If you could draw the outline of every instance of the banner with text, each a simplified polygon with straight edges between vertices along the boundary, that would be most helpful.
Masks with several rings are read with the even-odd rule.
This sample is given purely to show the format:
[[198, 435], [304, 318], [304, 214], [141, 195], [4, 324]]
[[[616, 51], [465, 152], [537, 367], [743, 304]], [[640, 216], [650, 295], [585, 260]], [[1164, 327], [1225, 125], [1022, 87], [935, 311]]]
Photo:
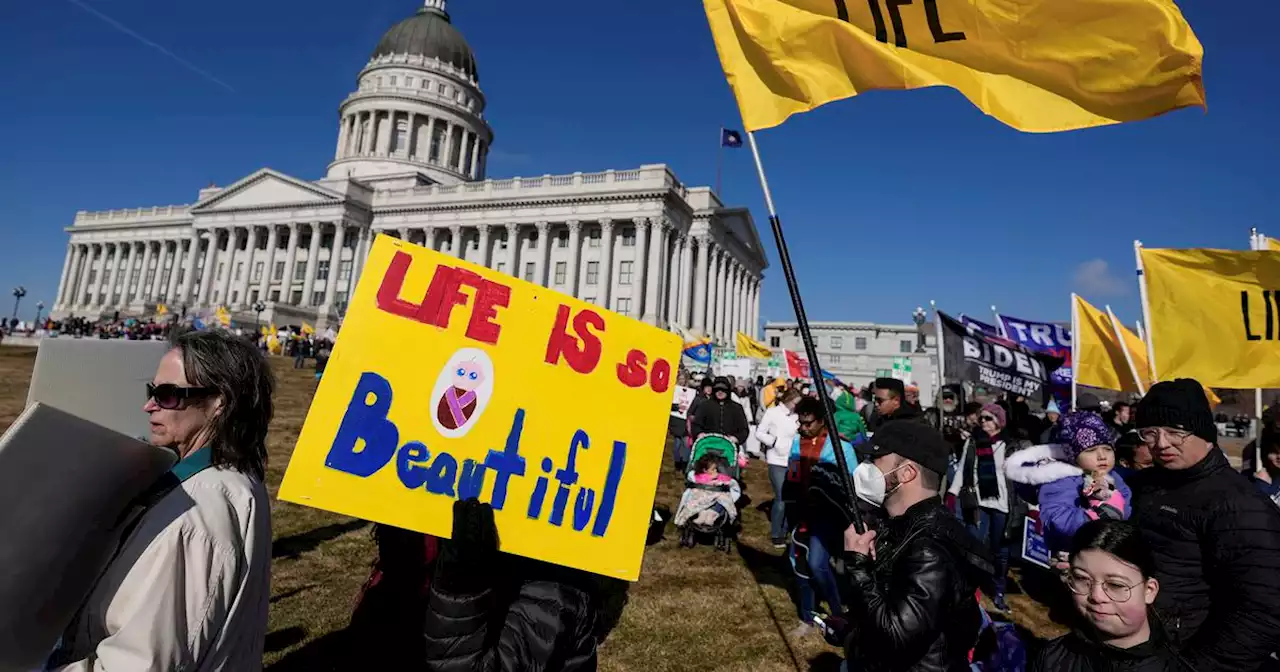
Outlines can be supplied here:
[[1069, 327], [1059, 324], [1031, 321], [999, 315], [1000, 326], [1006, 338], [1034, 352], [1050, 355], [1062, 360], [1063, 365], [1051, 374], [1051, 383], [1056, 386], [1064, 386], [1069, 388], [1072, 382], [1072, 335]]
[[936, 314], [941, 321], [943, 341], [942, 345], [947, 377], [952, 382], [966, 381], [1032, 398], [1041, 392], [1049, 380], [1049, 374], [1062, 365], [1062, 360], [1044, 353], [1034, 352], [1014, 342], [987, 334], [976, 328], [970, 328], [940, 311]]
[[443, 537], [452, 534], [452, 501], [474, 497], [493, 505], [502, 551], [627, 580], [638, 579], [674, 392], [681, 342], [678, 336], [510, 276], [389, 237], [377, 237], [282, 484], [280, 499]]
[[810, 367], [807, 358], [794, 351], [788, 350], [783, 350], [787, 368], [787, 376], [794, 379], [806, 379], [810, 377]]

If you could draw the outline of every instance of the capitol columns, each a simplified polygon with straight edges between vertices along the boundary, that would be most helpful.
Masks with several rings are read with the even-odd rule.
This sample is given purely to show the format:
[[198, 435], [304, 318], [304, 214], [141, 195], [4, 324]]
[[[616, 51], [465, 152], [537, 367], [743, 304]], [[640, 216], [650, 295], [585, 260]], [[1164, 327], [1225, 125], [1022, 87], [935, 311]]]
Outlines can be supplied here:
[[650, 233], [652, 226], [651, 220], [647, 218], [635, 218], [633, 220], [636, 231], [637, 243], [633, 266], [633, 276], [632, 280], [634, 289], [632, 299], [632, 316], [640, 320], [646, 314], [644, 310], [646, 282], [649, 273], [648, 264], [648, 254]]
[[696, 238], [697, 244], [697, 268], [692, 286], [694, 292], [692, 326], [694, 330], [707, 336], [707, 298], [710, 272], [709, 259], [711, 251], [711, 245], [709, 236], [704, 235]]
[[173, 251], [170, 257], [170, 271], [167, 284], [164, 290], [163, 297], [165, 303], [182, 303], [176, 297], [176, 293], [178, 286], [179, 275], [181, 271], [182, 257], [183, 251], [181, 238], [173, 241]]
[[251, 305], [249, 298], [249, 286], [258, 244], [260, 239], [260, 231], [258, 226], [249, 226], [247, 233], [247, 238], [243, 266], [244, 271], [242, 277], [238, 279], [237, 293], [238, 305]]
[[723, 298], [720, 292], [721, 265], [723, 260], [723, 252], [717, 244], [711, 243], [711, 264], [707, 281], [708, 288], [707, 325], [706, 335], [716, 339], [721, 338], [720, 321], [721, 308], [720, 303]]
[[685, 235], [677, 230], [673, 230], [672, 239], [670, 247], [671, 251], [669, 257], [672, 262], [664, 275], [664, 280], [667, 284], [667, 306], [666, 319], [668, 323], [678, 322], [685, 326], [683, 320], [679, 318], [679, 309], [682, 302], [682, 286], [681, 282], [684, 254], [684, 245]]
[[305, 276], [302, 300], [299, 305], [306, 307], [316, 307], [312, 300], [318, 264], [320, 242], [322, 237], [320, 222], [312, 222], [309, 224], [310, 230], [310, 241], [305, 270]]
[[680, 273], [680, 295], [677, 312], [677, 322], [687, 328], [692, 327], [690, 315], [692, 304], [692, 295], [693, 289], [692, 282], [693, 256], [695, 249], [691, 234], [684, 234], [680, 239], [681, 258]]
[[491, 241], [490, 239], [491, 225], [486, 223], [478, 225], [478, 247], [480, 256], [478, 263], [486, 268], [490, 267], [490, 251]]
[[238, 254], [239, 241], [238, 228], [232, 227], [227, 229], [227, 248], [222, 261], [225, 272], [216, 300], [221, 305], [229, 307], [232, 278], [234, 274], [234, 265]]
[[[157, 242], [156, 266], [149, 292], [149, 297], [152, 302], [158, 303], [163, 301], [162, 291], [164, 263], [168, 252], [168, 246], [171, 241], [165, 240]], [[175, 249], [175, 256], [180, 250], [180, 243], [173, 241], [177, 249]], [[176, 273], [177, 260], [173, 259], [172, 264]]]
[[54, 308], [61, 308], [64, 302], [69, 275], [71, 275], [73, 262], [77, 245], [73, 243], [69, 243], [64, 258], [64, 262], [56, 297], [54, 304]]
[[462, 237], [461, 225], [453, 225], [449, 227], [450, 235], [450, 242], [448, 254], [458, 258], [462, 258], [464, 251]]
[[286, 265], [281, 287], [280, 302], [291, 305], [293, 280], [296, 266], [296, 256], [300, 234], [299, 225], [295, 222], [291, 222], [287, 225], [288, 231], [288, 239], [286, 251]]
[[118, 262], [120, 252], [118, 243], [104, 243], [102, 272], [99, 276], [99, 290], [95, 299], [95, 307], [101, 308], [111, 301], [111, 289], [114, 285], [114, 277], [115, 268]]
[[519, 224], [515, 223], [506, 223], [507, 243], [507, 247], [505, 263], [506, 267], [506, 272], [514, 277], [521, 277], [517, 267], [518, 259], [519, 233]]
[[346, 223], [338, 220], [335, 224], [335, 234], [330, 248], [328, 273], [326, 278], [322, 310], [327, 313], [333, 309], [333, 302], [338, 281], [342, 250], [345, 243]]
[[601, 244], [602, 256], [600, 264], [600, 276], [597, 281], [601, 283], [601, 293], [599, 297], [599, 305], [606, 309], [610, 309], [610, 299], [612, 284], [614, 230], [612, 218], [599, 219], [601, 230]]
[[549, 278], [550, 252], [552, 246], [549, 233], [551, 225], [546, 221], [540, 221], [535, 224], [537, 232], [537, 247], [538, 253], [535, 271], [534, 282], [544, 287], [550, 287]]
[[[579, 296], [579, 287], [578, 268], [580, 252], [581, 234], [581, 222], [577, 220], [570, 220], [566, 222], [569, 235], [569, 251], [566, 280], [568, 284], [568, 294], [575, 297]], [[478, 148], [478, 139], [476, 144]]]
[[[208, 239], [205, 254], [202, 277], [199, 292], [193, 303], [200, 306], [207, 306], [211, 305], [212, 287], [214, 279], [215, 258], [217, 254], [219, 242], [219, 229], [209, 229], [208, 234]], [[193, 265], [189, 272], [189, 282], [194, 280], [195, 268]]]
[[266, 302], [269, 297], [269, 289], [273, 271], [274, 259], [278, 242], [278, 225], [272, 224], [269, 229], [265, 253], [264, 271], [260, 280], [258, 297], [260, 301]]
[[139, 272], [139, 279], [134, 300], [139, 303], [144, 303], [150, 300], [149, 286], [147, 287], [146, 276], [147, 270], [152, 258], [152, 241], [142, 241], [141, 243], [143, 250], [142, 266]]

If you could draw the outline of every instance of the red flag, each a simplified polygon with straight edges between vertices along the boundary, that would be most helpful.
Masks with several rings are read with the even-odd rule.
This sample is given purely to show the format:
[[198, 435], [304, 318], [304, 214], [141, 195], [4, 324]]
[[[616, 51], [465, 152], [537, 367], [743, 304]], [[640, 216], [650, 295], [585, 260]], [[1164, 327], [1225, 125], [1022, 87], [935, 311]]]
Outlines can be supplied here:
[[793, 351], [788, 350], [784, 350], [784, 354], [788, 370], [788, 377], [795, 379], [806, 379], [811, 377], [809, 363], [806, 358]]

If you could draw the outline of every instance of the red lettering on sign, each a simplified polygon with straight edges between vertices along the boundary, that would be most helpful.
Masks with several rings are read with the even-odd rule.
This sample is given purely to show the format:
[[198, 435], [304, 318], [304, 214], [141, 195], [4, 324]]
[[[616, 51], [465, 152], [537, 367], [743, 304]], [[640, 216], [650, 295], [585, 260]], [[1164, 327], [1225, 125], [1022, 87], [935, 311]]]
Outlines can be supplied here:
[[650, 380], [650, 386], [653, 391], [658, 393], [662, 393], [668, 390], [670, 386], [671, 365], [667, 360], [659, 359], [653, 364]]
[[618, 380], [628, 387], [640, 387], [645, 384], [647, 377], [646, 367], [647, 363], [647, 357], [643, 352], [637, 349], [629, 350], [624, 363], [617, 364], [617, 372]]
[[412, 261], [412, 256], [405, 252], [397, 251], [390, 264], [385, 274], [376, 296], [376, 305], [382, 310], [400, 316], [415, 319], [419, 305], [402, 300], [399, 295], [406, 275]]
[[420, 321], [443, 329], [448, 327], [453, 309], [467, 302], [468, 296], [460, 291], [463, 270], [441, 265], [437, 269], [429, 285], [425, 300], [417, 316]]
[[511, 288], [493, 281], [486, 280], [477, 276], [481, 284], [477, 289], [474, 305], [466, 334], [470, 338], [495, 345], [500, 334], [501, 326], [493, 321], [497, 314], [497, 307], [506, 308], [509, 304]]
[[591, 310], [581, 310], [572, 319], [574, 335], [568, 333], [569, 320], [571, 309], [566, 305], [561, 305], [558, 310], [556, 322], [548, 342], [544, 361], [549, 364], [558, 364], [562, 357], [574, 371], [584, 374], [591, 373], [598, 366], [602, 353], [601, 339], [591, 329], [601, 333], [605, 331], [605, 323], [602, 316]]
[[407, 272], [413, 261], [412, 255], [402, 251], [397, 251], [390, 264], [377, 293], [376, 304], [383, 311], [440, 328], [447, 328], [454, 308], [468, 303], [470, 296], [460, 290], [464, 284], [474, 289], [475, 298], [466, 333], [468, 338], [491, 344], [497, 343], [502, 326], [496, 322], [497, 309], [508, 307], [510, 298], [510, 288], [500, 283], [487, 280], [473, 271], [441, 265], [437, 267], [422, 303], [416, 304], [403, 300], [400, 295]]

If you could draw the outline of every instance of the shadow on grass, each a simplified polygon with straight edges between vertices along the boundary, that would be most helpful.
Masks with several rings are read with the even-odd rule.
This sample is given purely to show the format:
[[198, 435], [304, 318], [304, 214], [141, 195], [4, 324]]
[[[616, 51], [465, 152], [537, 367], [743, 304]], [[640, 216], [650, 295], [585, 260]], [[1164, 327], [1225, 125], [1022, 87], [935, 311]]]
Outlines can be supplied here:
[[305, 628], [298, 626], [294, 626], [272, 632], [266, 634], [264, 648], [265, 652], [269, 653], [282, 650], [299, 642], [306, 638], [307, 632]]
[[787, 558], [783, 555], [766, 552], [745, 544], [739, 544], [737, 549], [740, 556], [758, 584], [779, 587], [788, 590], [792, 589], [795, 583], [795, 578]]
[[315, 587], [318, 585], [313, 583], [314, 584], [309, 584], [272, 596], [269, 601], [272, 605], [276, 602], [293, 596]]
[[[326, 634], [290, 653], [275, 663], [265, 668], [266, 672], [335, 672], [358, 669], [360, 668], [351, 664], [350, 657], [352, 653], [348, 644], [346, 630], [338, 630]], [[294, 629], [290, 628], [282, 632], [287, 632]]]
[[823, 652], [809, 660], [809, 672], [838, 672], [844, 660], [840, 655], [830, 652]]
[[303, 553], [313, 550], [319, 545], [348, 533], [368, 526], [370, 522], [363, 520], [352, 520], [324, 526], [302, 533], [274, 540], [272, 554], [274, 559], [285, 558], [295, 559]]

